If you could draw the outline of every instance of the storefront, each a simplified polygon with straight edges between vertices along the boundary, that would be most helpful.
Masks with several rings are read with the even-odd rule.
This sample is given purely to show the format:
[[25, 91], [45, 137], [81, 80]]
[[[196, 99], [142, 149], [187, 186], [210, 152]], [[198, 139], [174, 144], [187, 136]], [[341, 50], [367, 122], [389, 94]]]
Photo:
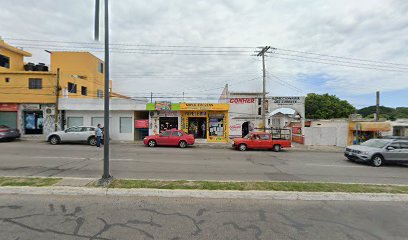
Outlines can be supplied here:
[[4, 104], [0, 104], [0, 125], [4, 125], [8, 126], [12, 128], [17, 128], [18, 126], [18, 104], [10, 104], [2, 103]]
[[348, 143], [349, 145], [354, 144], [352, 145], [357, 145], [367, 140], [380, 137], [383, 133], [391, 131], [391, 126], [389, 122], [371, 122], [355, 121], [351, 121], [349, 124]]
[[228, 127], [228, 115], [229, 105], [223, 103], [219, 104], [215, 103], [180, 103], [181, 125], [181, 129], [186, 132], [194, 135], [197, 140], [201, 139], [205, 140], [209, 142], [227, 142], [229, 134]]
[[145, 108], [150, 111], [149, 118], [149, 135], [156, 135], [163, 131], [172, 129], [176, 129], [180, 130], [181, 121], [180, 108], [180, 104], [176, 103], [172, 103], [167, 101], [160, 101], [162, 102], [148, 103]]
[[24, 135], [46, 135], [54, 131], [54, 124], [55, 104], [20, 104], [19, 110], [20, 122], [20, 129]]

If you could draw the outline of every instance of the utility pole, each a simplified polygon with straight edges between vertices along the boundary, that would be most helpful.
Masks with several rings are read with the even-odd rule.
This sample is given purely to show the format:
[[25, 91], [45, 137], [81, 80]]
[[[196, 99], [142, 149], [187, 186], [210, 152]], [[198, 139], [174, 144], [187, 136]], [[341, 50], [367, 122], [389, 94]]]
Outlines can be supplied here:
[[183, 103], [184, 101], [184, 92], [182, 93], [183, 95]]
[[151, 97], [150, 95], [151, 101], [150, 101], [152, 104], [153, 95], [152, 91], [151, 93]]
[[56, 83], [56, 101], [55, 106], [54, 121], [55, 131], [58, 131], [58, 121], [59, 103], [59, 99], [60, 83], [59, 85], [60, 77], [60, 68], [57, 68]]
[[260, 56], [262, 56], [263, 72], [263, 86], [262, 109], [261, 107], [262, 113], [262, 120], [263, 130], [265, 133], [266, 129], [266, 88], [266, 79], [265, 60], [265, 54], [270, 48], [270, 46], [266, 46], [262, 48], [262, 50], [257, 54], [258, 58]]
[[379, 121], [379, 117], [380, 111], [379, 107], [380, 103], [380, 93], [378, 90], [376, 93], [376, 116], [375, 120], [378, 121]]

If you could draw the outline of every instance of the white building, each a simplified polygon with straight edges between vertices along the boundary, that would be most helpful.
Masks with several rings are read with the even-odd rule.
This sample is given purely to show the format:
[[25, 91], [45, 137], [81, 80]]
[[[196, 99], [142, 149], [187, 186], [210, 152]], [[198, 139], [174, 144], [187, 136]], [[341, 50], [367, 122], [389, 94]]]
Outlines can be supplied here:
[[[110, 136], [112, 140], [133, 141], [140, 138], [136, 129], [135, 131], [135, 120], [141, 119], [148, 119], [148, 113], [146, 110], [146, 101], [141, 101], [126, 99], [118, 99], [112, 98], [110, 101]], [[103, 99], [74, 99], [64, 98], [59, 100], [59, 110], [61, 110], [61, 116], [64, 124], [63, 129], [74, 126], [95, 126], [98, 124], [104, 125], [104, 104]]]

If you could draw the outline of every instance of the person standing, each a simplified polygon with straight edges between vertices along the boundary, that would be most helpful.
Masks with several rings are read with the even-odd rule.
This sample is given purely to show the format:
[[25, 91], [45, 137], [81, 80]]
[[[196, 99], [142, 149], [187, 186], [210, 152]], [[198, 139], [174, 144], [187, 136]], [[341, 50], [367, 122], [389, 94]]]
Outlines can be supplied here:
[[99, 149], [101, 146], [102, 133], [101, 124], [98, 124], [95, 130], [95, 134], [97, 142], [96, 145]]

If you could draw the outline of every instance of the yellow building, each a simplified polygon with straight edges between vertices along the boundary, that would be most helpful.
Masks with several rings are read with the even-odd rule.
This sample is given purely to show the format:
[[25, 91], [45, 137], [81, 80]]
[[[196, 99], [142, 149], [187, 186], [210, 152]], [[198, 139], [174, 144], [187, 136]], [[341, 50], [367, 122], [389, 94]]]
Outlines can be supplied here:
[[185, 132], [194, 135], [197, 140], [201, 139], [205, 139], [209, 142], [228, 142], [229, 134], [228, 120], [228, 116], [229, 104], [217, 103], [180, 103], [181, 125], [181, 129]]
[[[0, 124], [4, 124], [13, 127], [19, 128], [22, 134], [46, 134], [54, 130], [54, 120], [57, 86], [57, 78], [59, 81], [59, 98], [102, 98], [104, 86], [104, 65], [103, 61], [88, 52], [50, 52], [50, 61], [51, 65], [50, 69], [44, 64], [25, 63], [25, 57], [32, 57], [31, 53], [22, 50], [6, 43], [0, 39]], [[59, 69], [59, 78], [57, 76], [57, 69]]]

